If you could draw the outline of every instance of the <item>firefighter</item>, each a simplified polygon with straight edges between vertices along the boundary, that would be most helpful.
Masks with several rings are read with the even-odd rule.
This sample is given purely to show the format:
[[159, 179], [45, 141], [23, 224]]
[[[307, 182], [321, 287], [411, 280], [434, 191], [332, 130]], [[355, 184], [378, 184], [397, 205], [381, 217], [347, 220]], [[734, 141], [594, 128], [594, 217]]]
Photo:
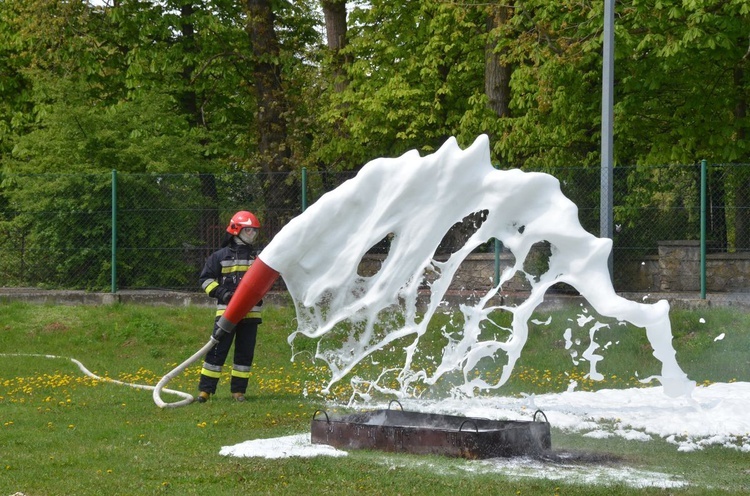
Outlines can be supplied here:
[[231, 218], [221, 248], [208, 257], [199, 278], [202, 289], [211, 297], [217, 299], [217, 308], [213, 335], [218, 341], [212, 349], [206, 354], [200, 376], [198, 402], [204, 403], [215, 393], [223, 367], [233, 341], [235, 347], [231, 373], [230, 390], [235, 401], [244, 401], [254, 354], [258, 326], [261, 322], [260, 301], [237, 325], [231, 333], [226, 333], [219, 329], [216, 324], [233, 295], [242, 277], [256, 258], [253, 244], [261, 224], [253, 213], [246, 211], [239, 211]]

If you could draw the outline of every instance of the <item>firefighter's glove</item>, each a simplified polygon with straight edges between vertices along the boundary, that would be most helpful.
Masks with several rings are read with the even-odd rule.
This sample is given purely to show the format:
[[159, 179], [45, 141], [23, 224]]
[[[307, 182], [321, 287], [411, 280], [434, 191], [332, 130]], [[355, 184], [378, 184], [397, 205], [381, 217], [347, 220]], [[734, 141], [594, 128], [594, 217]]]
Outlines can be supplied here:
[[233, 291], [231, 291], [223, 287], [219, 286], [216, 290], [216, 296], [220, 304], [228, 304], [231, 299], [233, 295]]
[[228, 334], [230, 333], [220, 327], [216, 326], [213, 331], [212, 336], [216, 341], [220, 341], [224, 335]]
[[218, 341], [222, 340], [225, 336], [230, 335], [234, 332], [235, 324], [229, 321], [222, 316], [218, 320], [214, 326], [212, 338]]

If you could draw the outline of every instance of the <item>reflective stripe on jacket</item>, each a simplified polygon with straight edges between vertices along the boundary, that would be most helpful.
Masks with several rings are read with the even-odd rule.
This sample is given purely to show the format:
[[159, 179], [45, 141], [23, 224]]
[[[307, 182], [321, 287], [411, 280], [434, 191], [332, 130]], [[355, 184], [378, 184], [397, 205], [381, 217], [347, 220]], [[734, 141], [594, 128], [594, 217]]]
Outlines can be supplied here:
[[[242, 277], [247, 271], [255, 259], [255, 254], [252, 246], [236, 243], [233, 238], [227, 246], [221, 248], [210, 255], [207, 259], [199, 277], [201, 287], [209, 297], [219, 298], [216, 290], [220, 287], [232, 292], [236, 290]], [[260, 321], [262, 300], [243, 319], [252, 319]], [[226, 305], [217, 301], [216, 317], [221, 316], [226, 309]]]

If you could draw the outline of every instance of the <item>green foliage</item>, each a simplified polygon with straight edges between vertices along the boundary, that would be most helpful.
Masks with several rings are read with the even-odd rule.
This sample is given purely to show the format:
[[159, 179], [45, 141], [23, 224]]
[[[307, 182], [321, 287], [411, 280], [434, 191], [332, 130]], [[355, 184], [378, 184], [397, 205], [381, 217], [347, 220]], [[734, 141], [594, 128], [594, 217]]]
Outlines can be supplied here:
[[17, 241], [14, 246], [23, 248], [16, 255], [2, 260], [3, 268], [18, 276], [19, 281], [36, 280], [55, 287], [69, 287], [71, 281], [84, 281], [86, 288], [103, 288], [106, 284], [106, 274], [102, 266], [102, 255], [108, 252], [109, 214], [109, 178], [101, 175], [41, 175], [16, 178], [16, 187], [4, 191], [12, 205], [19, 210], [14, 218], [3, 223], [3, 228]]
[[[199, 226], [202, 212], [211, 207], [200, 193], [199, 180], [195, 175], [171, 175], [155, 176], [148, 174], [118, 175], [118, 252], [117, 283], [120, 288], [149, 288], [156, 287], [197, 288], [198, 271], [202, 266], [207, 250], [200, 238]], [[130, 215], [136, 211], [144, 215]]]
[[[35, 285], [59, 288], [103, 290], [111, 287], [112, 189], [112, 174], [38, 174], [13, 176], [13, 186], [4, 188], [4, 195], [17, 210], [10, 220], [0, 222], [0, 227], [8, 236], [3, 247], [0, 269], [7, 276], [6, 285]], [[146, 287], [194, 288], [206, 249], [199, 237], [197, 228], [206, 200], [201, 194], [196, 175], [118, 174], [117, 256], [117, 283], [120, 288]], [[141, 215], [131, 215], [138, 210]]]
[[17, 139], [12, 156], [5, 160], [5, 171], [31, 173], [68, 172], [103, 173], [115, 169], [125, 172], [169, 172], [197, 170], [203, 167], [201, 158], [200, 131], [190, 129], [185, 119], [169, 110], [174, 106], [167, 95], [150, 94], [137, 101], [126, 101], [110, 106], [100, 103], [90, 107], [84, 94], [85, 84], [71, 80], [57, 79], [39, 79], [37, 83], [35, 94], [38, 124], [36, 129]]
[[621, 162], [632, 157], [649, 164], [691, 162], [699, 158], [717, 161], [747, 161], [749, 149], [746, 140], [740, 139], [748, 130], [747, 117], [736, 113], [738, 106], [746, 105], [750, 94], [750, 82], [746, 76], [748, 45], [746, 27], [749, 20], [747, 3], [741, 0], [716, 0], [681, 2], [679, 7], [667, 2], [648, 0], [626, 5], [618, 22], [616, 45], [617, 49], [616, 132], [618, 139], [618, 153]]
[[[354, 60], [347, 70], [349, 84], [343, 92], [329, 94], [330, 102], [322, 115], [323, 127], [343, 124], [344, 132], [333, 142], [320, 148], [320, 158], [326, 162], [339, 162], [336, 167], [344, 169], [356, 168], [367, 160], [380, 156], [395, 156], [415, 147], [428, 153], [438, 148], [448, 136], [464, 133], [471, 135], [471, 140], [481, 131], [476, 128], [468, 129], [462, 118], [469, 109], [469, 97], [483, 90], [483, 18], [479, 10], [436, 1], [400, 3], [377, 1], [354, 9], [351, 14], [350, 43], [344, 51]], [[344, 162], [336, 159], [343, 154]]]
[[[590, 166], [598, 162], [600, 114], [602, 3], [537, 0], [514, 1], [507, 18], [489, 34], [487, 20], [499, 6], [461, 2], [355, 2], [351, 4], [344, 55], [347, 86], [341, 91], [334, 90], [330, 57], [320, 37], [322, 19], [314, 0], [272, 3], [281, 49], [279, 59], [283, 88], [290, 107], [283, 113], [289, 127], [286, 138], [295, 165], [338, 170], [355, 169], [373, 157], [398, 155], [411, 148], [432, 151], [452, 134], [465, 144], [484, 131], [492, 136], [494, 159], [506, 165], [531, 167]], [[175, 128], [190, 126], [181, 143], [201, 149], [200, 170], [255, 169], [257, 135], [252, 73], [251, 47], [244, 14], [237, 2], [139, 2], [127, 0], [104, 6], [43, 0], [22, 0], [1, 5], [0, 45], [1, 63], [0, 151], [5, 159], [13, 142], [29, 133], [28, 124], [50, 125], [38, 118], [64, 109], [52, 108], [38, 93], [56, 87], [75, 115], [87, 110], [130, 112], [143, 118], [131, 130], [136, 141], [155, 130], [175, 137]], [[690, 162], [699, 157], [722, 161], [747, 160], [747, 116], [736, 110], [748, 101], [747, 44], [745, 29], [750, 15], [744, 0], [684, 1], [678, 6], [656, 0], [636, 0], [616, 4], [616, 157], [620, 164]], [[498, 117], [489, 111], [483, 84], [487, 51], [495, 51], [512, 71], [509, 117]], [[151, 153], [152, 143], [128, 150], [145, 163], [161, 161]], [[133, 146], [123, 142], [113, 142], [112, 149]], [[155, 143], [157, 149], [177, 146], [173, 143]]]
[[637, 255], [656, 254], [656, 246], [653, 240], [698, 239], [700, 232], [700, 214], [698, 206], [700, 205], [700, 169], [696, 166], [640, 166], [626, 169], [618, 169], [622, 178], [621, 183], [628, 185], [623, 191], [615, 209], [615, 221], [623, 228], [617, 239], [619, 245], [633, 249]]
[[13, 14], [13, 4], [9, 2], [0, 2], [0, 159], [11, 151], [14, 132], [22, 131], [31, 118], [31, 107], [29, 103], [29, 83], [22, 73], [22, 69], [27, 62], [25, 58], [20, 55], [16, 40], [14, 27], [12, 22]]
[[[579, 168], [597, 170], [600, 160], [602, 28], [603, 2], [517, 0], [511, 4], [433, 1], [418, 2], [350, 1], [346, 47], [341, 55], [346, 83], [340, 90], [333, 79], [340, 72], [322, 41], [323, 21], [315, 0], [272, 1], [275, 35], [281, 45], [277, 60], [253, 56], [250, 23], [242, 2], [169, 0], [162, 2], [127, 0], [102, 4], [48, 0], [0, 1], [0, 169], [7, 174], [68, 173], [107, 174], [114, 169], [124, 173], [215, 173], [262, 170], [266, 164], [258, 152], [262, 137], [255, 117], [266, 111], [256, 102], [254, 72], [259, 64], [277, 63], [285, 104], [280, 113], [287, 135], [279, 137], [279, 152], [289, 157], [290, 183], [302, 167], [324, 172], [356, 170], [374, 157], [399, 155], [410, 149], [431, 153], [451, 135], [467, 146], [480, 132], [491, 135], [492, 160], [504, 166], [553, 172], [576, 204], [598, 205], [596, 189], [580, 183]], [[652, 218], [690, 200], [696, 191], [690, 174], [667, 178], [673, 171], [649, 171], [644, 168], [680, 163], [750, 161], [747, 108], [750, 97], [747, 32], [750, 11], [745, 0], [688, 0], [677, 3], [658, 0], [616, 1], [615, 52], [615, 158], [618, 165], [640, 167], [638, 172], [617, 175], [628, 187], [618, 200], [617, 223], [641, 227], [626, 246], [653, 245], [652, 232], [664, 228], [662, 236], [686, 236], [696, 221], [691, 212], [674, 221], [667, 215]], [[728, 212], [713, 238], [728, 249], [747, 249], [747, 175], [731, 169], [711, 190], [715, 212]], [[5, 179], [0, 194], [0, 206], [14, 212], [31, 212], [39, 194], [60, 194], [55, 209], [103, 212], [103, 199], [73, 206], [75, 187], [65, 183], [40, 191], [26, 183], [12, 186]], [[509, 114], [500, 118], [489, 108], [484, 79], [489, 53], [495, 53], [510, 72]], [[36, 242], [50, 233], [31, 234], [25, 221], [2, 214], [3, 233]], [[65, 229], [71, 239], [103, 241], [107, 230], [96, 221], [90, 234]], [[598, 210], [593, 207], [580, 213], [585, 228], [596, 231]], [[269, 201], [253, 189], [246, 201], [261, 213]], [[217, 205], [223, 201], [207, 187], [196, 203]], [[502, 7], [508, 15], [489, 32], [489, 21]], [[54, 246], [71, 246], [63, 234]], [[238, 185], [231, 195], [243, 195]], [[167, 199], [161, 210], [174, 206]]]
[[[111, 173], [105, 171], [115, 169], [125, 172], [165, 172], [197, 170], [202, 167], [201, 146], [193, 139], [200, 131], [191, 129], [183, 117], [169, 112], [170, 100], [153, 94], [136, 101], [127, 101], [116, 105], [87, 107], [82, 84], [66, 80], [38, 80], [36, 95], [39, 124], [37, 129], [19, 138], [11, 159], [6, 160], [6, 175], [15, 170], [25, 171], [25, 175], [13, 175], [14, 181], [3, 181], [0, 191], [14, 212], [6, 227], [16, 240], [22, 239], [23, 252], [2, 263], [20, 278], [56, 287], [82, 287], [86, 289], [102, 289], [110, 286], [109, 278], [112, 229]], [[195, 245], [194, 233], [183, 229], [175, 236], [175, 215], [149, 218], [123, 216], [119, 234], [136, 250], [122, 252], [123, 285], [138, 284], [142, 287], [161, 286], [167, 281], [180, 287], [188, 284], [186, 278], [193, 276], [194, 260], [181, 260], [173, 255], [160, 257], [162, 273], [145, 279], [127, 277], [132, 268], [155, 265], [143, 248], [182, 249], [184, 244]], [[158, 177], [150, 176], [142, 180], [127, 183], [121, 208], [125, 210], [149, 201], [146, 208], [170, 212], [201, 192], [195, 184], [189, 189], [171, 193], [156, 183]], [[197, 225], [194, 210], [181, 213], [185, 225]], [[147, 226], [133, 226], [138, 222], [146, 222]]]
[[504, 122], [497, 122], [495, 134], [499, 137], [494, 144], [494, 150], [501, 162], [517, 167], [524, 165], [534, 167], [589, 166], [597, 162], [599, 127], [601, 72], [601, 43], [599, 39], [602, 3], [550, 2], [540, 1], [516, 2], [513, 15], [507, 23], [499, 27], [500, 49], [504, 49], [503, 61], [513, 67], [511, 109], [511, 117]]

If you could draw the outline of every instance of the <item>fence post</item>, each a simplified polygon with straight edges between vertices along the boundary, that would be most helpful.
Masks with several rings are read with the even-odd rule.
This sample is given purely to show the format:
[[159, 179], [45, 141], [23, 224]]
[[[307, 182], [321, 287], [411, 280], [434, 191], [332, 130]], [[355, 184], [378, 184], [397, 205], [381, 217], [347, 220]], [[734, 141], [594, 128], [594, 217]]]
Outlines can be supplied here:
[[706, 250], [707, 196], [707, 162], [704, 158], [701, 162], [701, 182], [700, 205], [700, 295], [701, 299], [706, 299]]
[[112, 197], [111, 218], [111, 292], [113, 294], [117, 292], [117, 171], [113, 169], [111, 179], [111, 193]]
[[303, 213], [306, 210], [307, 206], [307, 172], [306, 167], [303, 167], [301, 173], [302, 173], [301, 178], [301, 207]]

